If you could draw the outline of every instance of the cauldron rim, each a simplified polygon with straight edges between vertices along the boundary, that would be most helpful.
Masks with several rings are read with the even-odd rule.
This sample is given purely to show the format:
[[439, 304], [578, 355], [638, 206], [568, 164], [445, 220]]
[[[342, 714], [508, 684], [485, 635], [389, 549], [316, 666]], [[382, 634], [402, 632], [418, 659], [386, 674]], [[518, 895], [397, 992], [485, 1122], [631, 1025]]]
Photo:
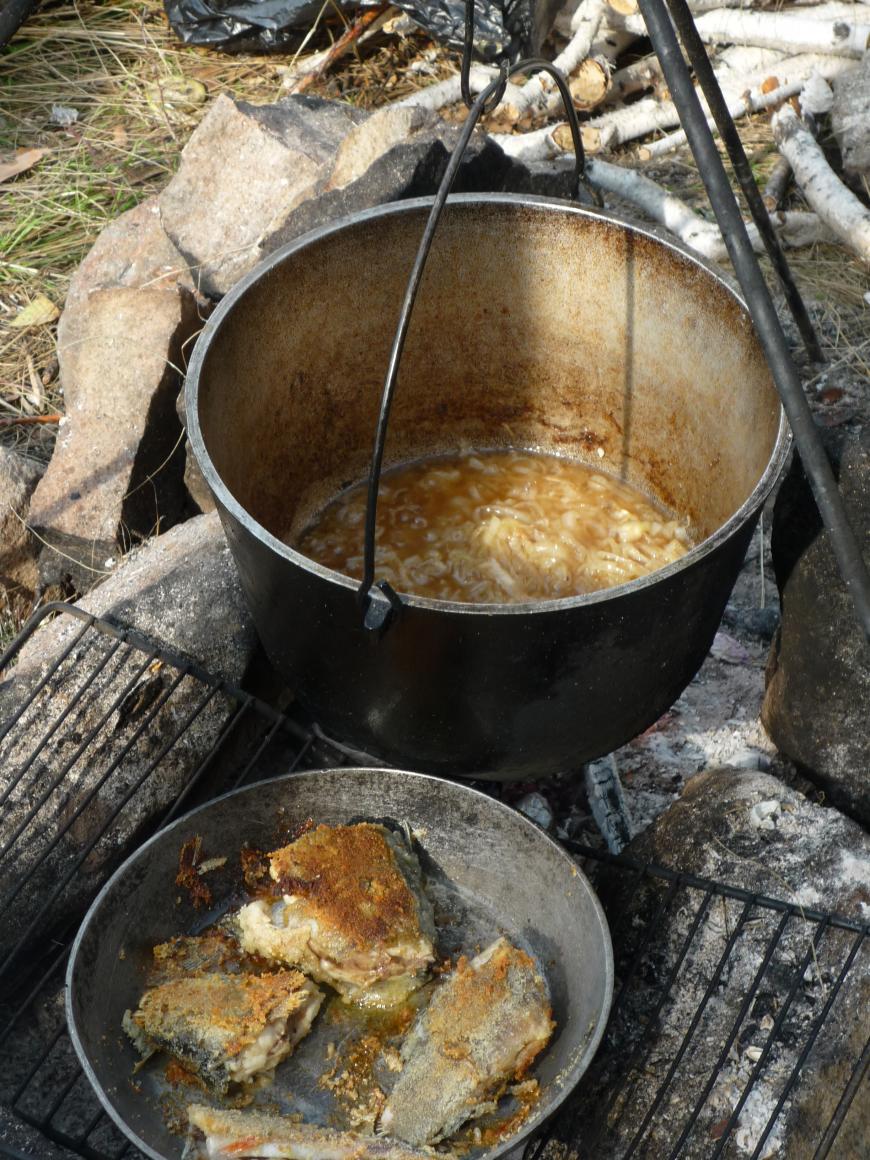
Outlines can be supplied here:
[[[210, 315], [196, 341], [186, 375], [185, 398], [188, 437], [202, 475], [218, 503], [250, 533], [281, 558], [334, 585], [356, 592], [360, 582], [314, 561], [283, 542], [254, 518], [232, 493], [217, 470], [206, 447], [198, 417], [199, 381], [205, 357], [222, 324], [240, 299], [289, 256], [350, 227], [403, 214], [414, 214], [431, 207], [434, 197], [422, 197], [387, 203], [347, 215], [295, 238], [266, 257], [233, 286]], [[631, 596], [697, 564], [739, 530], [770, 494], [786, 463], [791, 444], [791, 433], [782, 404], [776, 439], [764, 472], [743, 503], [711, 534], [677, 560], [633, 581], [569, 597], [513, 603], [470, 603], [437, 599], [401, 592], [402, 603], [415, 608], [462, 615], [515, 616], [552, 613]], [[748, 315], [748, 308], [733, 279], [664, 230], [616, 212], [594, 211], [568, 200], [536, 195], [508, 193], [459, 193], [448, 197], [448, 207], [491, 205], [538, 209], [611, 223], [660, 244], [702, 270], [732, 296]]]

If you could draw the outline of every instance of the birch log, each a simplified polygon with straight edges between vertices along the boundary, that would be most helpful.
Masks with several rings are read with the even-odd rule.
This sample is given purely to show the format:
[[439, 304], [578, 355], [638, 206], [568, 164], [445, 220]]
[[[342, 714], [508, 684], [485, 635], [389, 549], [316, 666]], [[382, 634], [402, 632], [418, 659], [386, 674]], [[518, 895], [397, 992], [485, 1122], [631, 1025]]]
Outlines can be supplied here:
[[[847, 6], [848, 16], [838, 4], [834, 10], [826, 5], [824, 19], [820, 14], [822, 9], [802, 9], [800, 16], [790, 12], [747, 11], [736, 9], [717, 9], [699, 15], [694, 23], [704, 43], [753, 45], [800, 53], [815, 52], [861, 58], [870, 41], [870, 14], [865, 18], [865, 10]], [[613, 26], [640, 35], [646, 34], [642, 15], [622, 17], [613, 12], [609, 18]], [[861, 19], [855, 20], [856, 11]]]
[[[681, 200], [656, 182], [632, 169], [609, 163], [593, 156], [586, 161], [586, 177], [599, 191], [616, 196], [636, 207], [654, 221], [668, 229], [689, 247], [708, 259], [721, 262], [727, 259], [727, 249], [717, 225], [701, 217]], [[542, 162], [565, 160], [566, 165], [571, 163], [564, 154], [569, 141], [560, 140], [558, 129], [545, 128], [532, 133], [517, 135], [493, 135], [494, 139], [505, 152], [529, 165]], [[773, 213], [771, 219], [783, 244], [790, 247], [805, 246], [820, 241], [832, 241], [832, 236], [816, 214], [800, 213]], [[764, 253], [763, 241], [752, 223], [747, 223], [747, 229], [754, 251]]]
[[[762, 78], [747, 78], [747, 83], [741, 95], [733, 97], [723, 90], [732, 119], [737, 120], [750, 114], [765, 111], [800, 93], [811, 76], [824, 74], [827, 80], [854, 68], [852, 59], [841, 57], [825, 57], [814, 53], [784, 61], [772, 72]], [[639, 155], [644, 160], [662, 156], [686, 144], [686, 133], [682, 130], [678, 130], [640, 148]], [[718, 131], [715, 122], [708, 116], [707, 123], [715, 135]], [[703, 95], [699, 93], [703, 109], [707, 108]], [[734, 90], [733, 82], [727, 88]]]
[[[569, 78], [581, 62], [587, 58], [600, 28], [604, 7], [604, 0], [583, 0], [572, 21], [573, 35], [567, 46], [553, 61], [554, 66]], [[529, 114], [557, 109], [561, 104], [561, 98], [553, 80], [548, 74], [541, 72], [531, 78], [508, 99], [503, 101], [504, 111], [516, 122]]]
[[781, 154], [787, 158], [792, 167], [795, 179], [811, 207], [815, 210], [819, 217], [839, 238], [866, 262], [870, 263], [870, 212], [839, 179], [829, 166], [822, 150], [790, 105], [786, 105], [775, 114], [772, 120], [773, 135]]
[[578, 65], [569, 81], [569, 87], [575, 107], [583, 111], [594, 109], [604, 101], [610, 88], [611, 70], [610, 62], [604, 56], [589, 56]]

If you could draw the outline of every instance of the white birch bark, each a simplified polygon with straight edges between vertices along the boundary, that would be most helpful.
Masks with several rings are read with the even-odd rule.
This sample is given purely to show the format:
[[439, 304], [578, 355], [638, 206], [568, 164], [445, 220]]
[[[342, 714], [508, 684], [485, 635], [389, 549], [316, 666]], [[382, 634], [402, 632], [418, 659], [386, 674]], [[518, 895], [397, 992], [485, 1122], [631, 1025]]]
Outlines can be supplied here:
[[[656, 182], [632, 169], [608, 163], [596, 157], [587, 158], [586, 176], [590, 183], [602, 192], [616, 196], [637, 208], [654, 221], [663, 226], [696, 252], [711, 260], [722, 261], [727, 258], [727, 249], [717, 225], [701, 217], [681, 200]], [[493, 139], [509, 154], [527, 164], [564, 160], [566, 166], [571, 163], [559, 138], [558, 129], [545, 128], [531, 133], [516, 135], [493, 135]], [[832, 235], [816, 214], [798, 213], [773, 213], [771, 219], [783, 244], [790, 247], [805, 246], [820, 241], [832, 241]], [[747, 223], [747, 230], [754, 250], [760, 254], [765, 247], [753, 223]]]
[[[729, 98], [726, 93], [726, 103], [733, 120], [737, 120], [750, 114], [765, 111], [801, 93], [811, 75], [821, 75], [818, 70], [823, 68], [827, 79], [854, 68], [854, 62], [847, 58], [837, 57], [819, 57], [814, 54], [809, 56], [786, 61], [771, 75], [765, 78], [759, 84], [757, 77], [751, 80], [752, 87], [747, 87], [740, 96]], [[644, 160], [662, 156], [685, 144], [687, 138], [684, 130], [680, 129], [657, 140], [641, 146], [638, 155]], [[707, 122], [713, 133], [717, 134], [718, 130], [712, 117], [708, 117]], [[707, 108], [703, 95], [699, 93], [703, 109]]]
[[[574, 29], [572, 37], [567, 46], [553, 61], [554, 66], [568, 77], [589, 54], [593, 43], [597, 37], [604, 9], [604, 0], [583, 0], [572, 22]], [[555, 83], [548, 74], [541, 72], [531, 78], [508, 99], [503, 100], [504, 111], [517, 122], [527, 115], [559, 108], [561, 104], [561, 98]]]
[[866, 262], [870, 263], [870, 212], [839, 179], [830, 167], [819, 145], [791, 106], [787, 104], [775, 114], [771, 121], [774, 137], [781, 154], [791, 163], [795, 178], [808, 202], [825, 224], [848, 246]]
[[[788, 11], [776, 12], [729, 9], [717, 9], [699, 15], [694, 23], [704, 43], [725, 44], [741, 44], [778, 49], [794, 53], [813, 52], [841, 55], [857, 58], [862, 56], [870, 41], [870, 15], [865, 17], [863, 7], [821, 5], [814, 9], [802, 9], [800, 15]], [[645, 24], [641, 15], [621, 16], [614, 12], [609, 19], [613, 26], [644, 36]]]

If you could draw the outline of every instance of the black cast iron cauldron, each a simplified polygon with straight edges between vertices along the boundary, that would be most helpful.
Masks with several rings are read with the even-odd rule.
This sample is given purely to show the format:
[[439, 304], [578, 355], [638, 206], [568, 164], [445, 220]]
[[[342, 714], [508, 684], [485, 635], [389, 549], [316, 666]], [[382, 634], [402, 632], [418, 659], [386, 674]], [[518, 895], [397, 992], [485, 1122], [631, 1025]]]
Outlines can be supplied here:
[[506, 195], [458, 195], [448, 202], [427, 264], [404, 352], [387, 441], [385, 466], [459, 448], [531, 447], [579, 457], [638, 485], [689, 518], [704, 538], [685, 558], [641, 580], [577, 598], [512, 605], [468, 605], [408, 596], [396, 621], [382, 637], [363, 629], [355, 581], [310, 561], [283, 542], [301, 531], [327, 499], [367, 474], [386, 363], [407, 279], [430, 204], [429, 199], [386, 205], [311, 233], [272, 255], [229, 293], [209, 320], [194, 350], [186, 390], [190, 442], [213, 494], [266, 652], [326, 733], [388, 762], [445, 774], [519, 778], [573, 768], [624, 743], [656, 720], [690, 681], [708, 651], [759, 514], [785, 459], [789, 437], [776, 392], [745, 307], [718, 274], [684, 249], [652, 231], [563, 202]]

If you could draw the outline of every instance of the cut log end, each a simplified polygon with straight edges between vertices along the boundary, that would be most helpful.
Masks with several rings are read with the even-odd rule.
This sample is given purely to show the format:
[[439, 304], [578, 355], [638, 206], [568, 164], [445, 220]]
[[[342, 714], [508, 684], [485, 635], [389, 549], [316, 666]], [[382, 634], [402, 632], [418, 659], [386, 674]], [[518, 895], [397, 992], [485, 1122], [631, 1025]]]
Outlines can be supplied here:
[[596, 58], [589, 57], [579, 64], [569, 82], [569, 87], [575, 107], [581, 110], [588, 110], [596, 107], [604, 101], [610, 87], [610, 70], [608, 62], [602, 57]]

